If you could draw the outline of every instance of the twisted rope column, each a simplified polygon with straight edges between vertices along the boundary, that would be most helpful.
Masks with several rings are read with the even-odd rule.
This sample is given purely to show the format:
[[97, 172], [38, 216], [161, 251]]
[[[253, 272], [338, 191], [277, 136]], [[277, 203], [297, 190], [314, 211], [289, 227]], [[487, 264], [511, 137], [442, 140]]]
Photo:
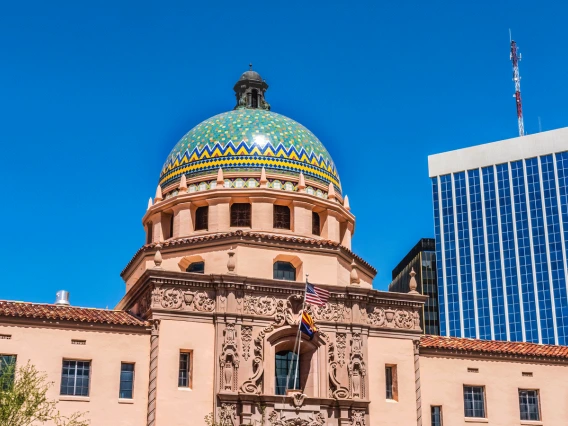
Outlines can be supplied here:
[[157, 391], [157, 380], [158, 358], [159, 328], [160, 320], [155, 318], [152, 322], [152, 329], [150, 343], [151, 344], [150, 351], [149, 385], [148, 396], [147, 426], [155, 426], [156, 395]]

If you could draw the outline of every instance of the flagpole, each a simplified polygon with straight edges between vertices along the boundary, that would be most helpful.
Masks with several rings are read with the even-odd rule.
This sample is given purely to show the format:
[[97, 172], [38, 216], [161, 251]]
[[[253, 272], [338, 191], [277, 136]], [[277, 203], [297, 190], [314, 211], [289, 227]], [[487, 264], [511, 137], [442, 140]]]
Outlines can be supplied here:
[[302, 305], [302, 309], [300, 313], [300, 320], [298, 326], [299, 335], [298, 344], [298, 351], [296, 363], [295, 367], [294, 380], [294, 391], [296, 388], [296, 380], [298, 372], [299, 361], [300, 357], [301, 340], [301, 322], [305, 307], [307, 289], [308, 281], [309, 274], [306, 274], [306, 281], [305, 285], [303, 301]]

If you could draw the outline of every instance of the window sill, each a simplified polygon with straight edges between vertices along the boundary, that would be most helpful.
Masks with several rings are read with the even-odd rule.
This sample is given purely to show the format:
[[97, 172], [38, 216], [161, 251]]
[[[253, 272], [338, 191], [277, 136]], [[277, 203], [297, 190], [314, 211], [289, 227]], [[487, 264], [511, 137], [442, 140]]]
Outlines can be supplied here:
[[181, 391], [192, 391], [192, 388], [188, 387], [178, 387], [178, 390]]
[[523, 426], [539, 426], [545, 424], [541, 421], [527, 420], [521, 420], [520, 424]]
[[387, 398], [386, 401], [388, 403], [398, 403], [398, 401], [394, 399], [391, 399]]
[[465, 417], [464, 420], [465, 422], [474, 423], [489, 423], [489, 422], [488, 418], [481, 418], [469, 417]]
[[133, 399], [123, 398], [119, 398], [118, 401], [119, 404], [134, 404], [134, 400]]
[[71, 401], [84, 402], [88, 402], [90, 401], [90, 397], [81, 396], [65, 395], [60, 395], [59, 397], [59, 401]]

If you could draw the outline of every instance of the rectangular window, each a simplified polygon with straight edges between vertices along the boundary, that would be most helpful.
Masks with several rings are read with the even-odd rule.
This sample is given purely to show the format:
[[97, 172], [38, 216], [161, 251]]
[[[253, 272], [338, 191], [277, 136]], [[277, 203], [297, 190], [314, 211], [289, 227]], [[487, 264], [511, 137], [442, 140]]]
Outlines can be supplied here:
[[178, 387], [182, 387], [187, 388], [191, 387], [191, 352], [184, 351], [180, 352], [179, 366], [178, 383]]
[[312, 213], [312, 234], [317, 235], [319, 236], [321, 231], [320, 218], [320, 217], [319, 213], [313, 212]]
[[120, 381], [119, 398], [124, 399], [132, 399], [133, 397], [134, 368], [135, 363], [126, 363], [122, 362], [121, 365]]
[[442, 407], [440, 406], [431, 406], [431, 425], [434, 426], [442, 426]]
[[2, 389], [6, 390], [12, 388], [13, 381], [15, 376], [16, 360], [16, 355], [8, 355], [0, 354], [0, 385]]
[[208, 206], [201, 206], [196, 209], [195, 216], [195, 230], [207, 230], [208, 228]]
[[386, 393], [386, 399], [398, 401], [397, 382], [397, 369], [396, 365], [387, 365], [385, 368]]
[[90, 361], [63, 360], [62, 375], [60, 393], [61, 395], [84, 396], [89, 396], [90, 366]]
[[484, 418], [486, 417], [485, 407], [485, 403], [484, 386], [464, 386], [464, 409], [465, 417]]
[[539, 393], [538, 390], [525, 390], [519, 389], [520, 418], [521, 420], [538, 421], [540, 420]]
[[245, 203], [235, 203], [231, 205], [230, 212], [230, 227], [251, 227], [251, 204]]
[[290, 208], [287, 206], [277, 205], [273, 205], [273, 227], [279, 229], [290, 229], [291, 216], [290, 212]]

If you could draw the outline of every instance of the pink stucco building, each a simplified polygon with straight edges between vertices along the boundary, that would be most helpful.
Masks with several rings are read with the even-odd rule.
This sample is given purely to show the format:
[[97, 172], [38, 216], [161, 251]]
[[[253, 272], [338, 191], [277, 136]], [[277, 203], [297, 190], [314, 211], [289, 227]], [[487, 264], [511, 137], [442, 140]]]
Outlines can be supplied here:
[[[301, 426], [474, 425], [568, 425], [568, 347], [423, 336], [418, 315], [426, 297], [412, 291], [407, 294], [380, 292], [372, 288], [375, 269], [352, 251], [351, 242], [356, 222], [331, 157], [317, 137], [299, 123], [271, 111], [264, 96], [268, 86], [252, 69], [244, 73], [235, 85], [236, 109], [205, 120], [187, 133], [176, 145], [164, 164], [156, 193], [142, 219], [147, 239], [122, 272], [126, 293], [114, 311], [57, 305], [0, 301], [0, 353], [3, 363], [31, 361], [56, 383], [51, 392], [62, 412], [86, 411], [94, 426], [184, 426], [205, 424], [204, 417], [210, 413], [223, 425]], [[325, 306], [305, 305], [319, 329], [313, 340], [304, 335], [298, 356], [293, 352], [308, 273], [310, 283], [331, 293]]]

